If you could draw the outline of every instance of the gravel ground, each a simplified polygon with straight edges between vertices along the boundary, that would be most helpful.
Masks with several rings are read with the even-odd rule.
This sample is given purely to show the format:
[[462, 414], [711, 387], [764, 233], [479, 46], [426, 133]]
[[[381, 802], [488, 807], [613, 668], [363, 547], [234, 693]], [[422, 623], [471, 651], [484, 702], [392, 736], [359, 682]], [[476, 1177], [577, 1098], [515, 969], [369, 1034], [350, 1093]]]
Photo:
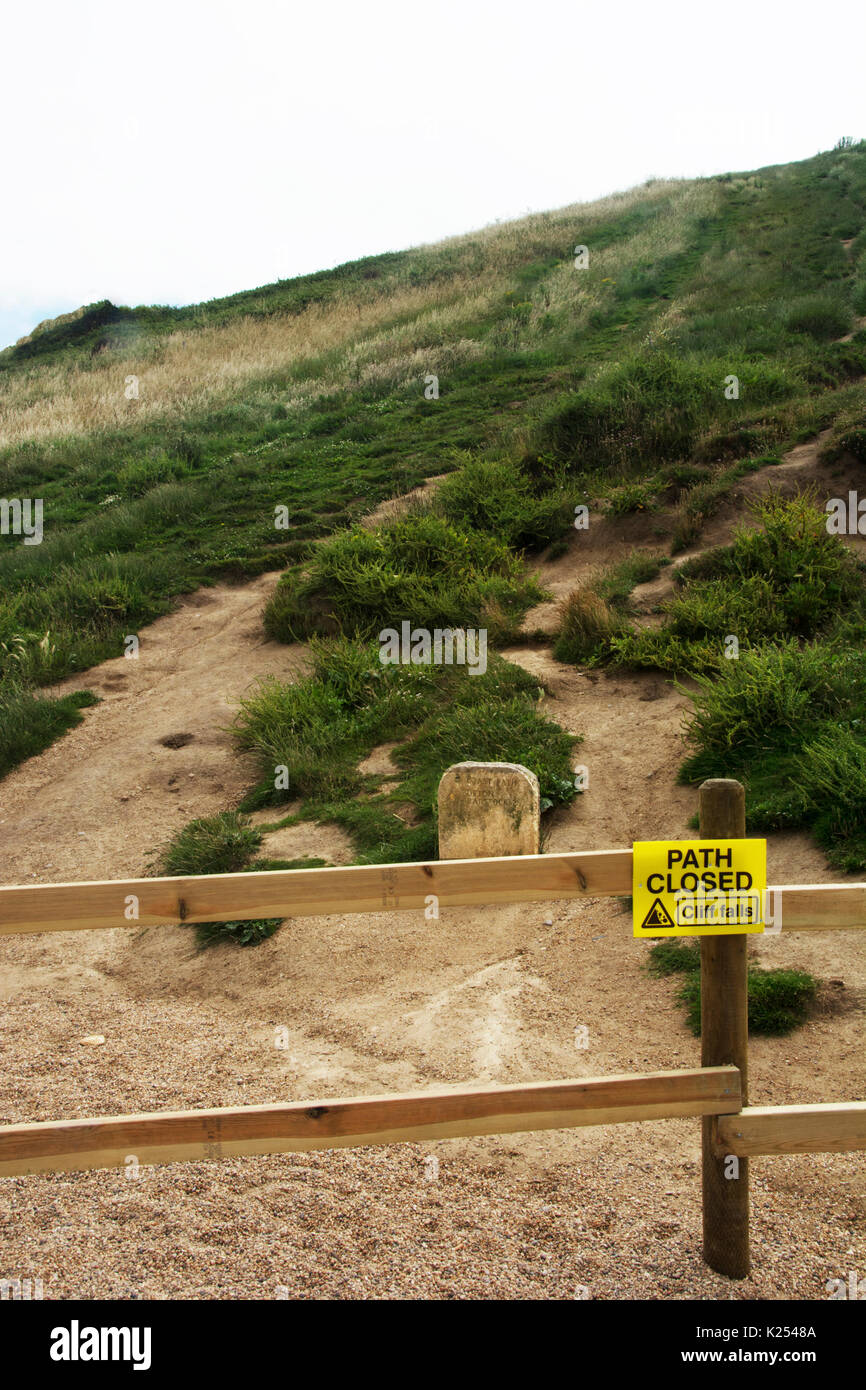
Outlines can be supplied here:
[[[735, 1284], [705, 1269], [700, 1254], [699, 1164], [692, 1157], [662, 1162], [646, 1126], [630, 1127], [630, 1155], [585, 1152], [579, 1139], [556, 1145], [557, 1156], [541, 1168], [523, 1140], [485, 1140], [256, 1159], [161, 1166], [131, 1180], [122, 1172], [4, 1180], [0, 1196], [4, 1224], [3, 1273], [42, 1279], [46, 1298], [267, 1299], [273, 1298], [576, 1299], [826, 1299], [826, 1280], [864, 1269], [862, 1178], [864, 1165], [833, 1156], [753, 1161], [753, 1277]], [[694, 1148], [694, 1125], [681, 1121], [669, 1123], [683, 1155]]]
[[[823, 1155], [752, 1160], [754, 1276], [734, 1284], [701, 1264], [699, 1120], [676, 1121], [316, 1153], [0, 1180], [0, 1277], [41, 1278], [46, 1298], [266, 1299], [271, 1298], [822, 1299], [828, 1279], [866, 1273], [866, 1155]], [[182, 930], [77, 934], [81, 963], [60, 968], [50, 958], [69, 954], [71, 940], [22, 939], [2, 945], [20, 964], [3, 978], [55, 981], [49, 997], [20, 988], [5, 1005], [3, 1122], [393, 1091], [479, 1078], [484, 1060], [501, 1081], [694, 1065], [698, 1051], [673, 1003], [671, 982], [641, 978], [617, 909], [600, 904], [559, 904], [552, 929], [511, 916], [527, 945], [517, 958], [467, 972], [458, 960], [444, 971], [459, 983], [441, 989], [442, 960], [429, 961], [428, 1005], [407, 1009], [399, 989], [405, 961], [418, 955], [414, 914], [395, 914], [362, 919], [367, 939], [390, 926], [381, 951], [391, 963], [393, 1018], [384, 1017], [376, 963], [346, 949], [359, 930], [351, 923], [296, 922], [252, 953], [227, 948], [197, 956]], [[817, 1018], [797, 1039], [754, 1041], [754, 1102], [803, 1100], [850, 1095], [863, 1056], [855, 1041], [862, 1014]], [[576, 1016], [569, 1001], [578, 987], [591, 1003], [581, 1014], [598, 1046], [581, 1055], [565, 1049]], [[442, 958], [469, 950], [468, 909], [438, 947]], [[290, 1051], [275, 1049], [272, 1034], [281, 1017], [289, 1029]], [[590, 942], [606, 930], [620, 932], [605, 954]], [[295, 965], [290, 1002], [281, 968], [290, 958]], [[322, 984], [326, 955], [341, 986]], [[77, 1041], [98, 1031], [107, 1039], [99, 1048]], [[641, 1011], [628, 1006], [638, 987], [645, 992]], [[487, 1027], [479, 1033], [469, 1021], [479, 1013]], [[316, 978], [326, 1000], [311, 1002]], [[86, 946], [104, 953], [87, 961]], [[615, 1016], [630, 1013], [628, 1029]]]

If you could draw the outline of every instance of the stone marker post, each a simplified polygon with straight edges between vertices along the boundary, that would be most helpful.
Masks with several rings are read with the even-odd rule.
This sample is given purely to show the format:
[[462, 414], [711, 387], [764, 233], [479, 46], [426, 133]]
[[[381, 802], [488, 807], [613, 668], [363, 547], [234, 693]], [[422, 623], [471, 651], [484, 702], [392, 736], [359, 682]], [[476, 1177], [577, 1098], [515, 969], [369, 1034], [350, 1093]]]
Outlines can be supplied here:
[[523, 765], [506, 763], [463, 762], [448, 767], [440, 782], [438, 794], [439, 834], [439, 859], [465, 859], [540, 853], [540, 792], [537, 776]]

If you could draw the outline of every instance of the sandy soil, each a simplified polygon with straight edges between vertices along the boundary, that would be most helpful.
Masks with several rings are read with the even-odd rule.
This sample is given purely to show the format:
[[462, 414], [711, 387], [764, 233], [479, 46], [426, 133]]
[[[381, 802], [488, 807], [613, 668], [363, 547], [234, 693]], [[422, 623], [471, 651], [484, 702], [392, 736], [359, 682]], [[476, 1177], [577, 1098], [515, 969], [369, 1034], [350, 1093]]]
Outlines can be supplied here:
[[401, 518], [417, 503], [422, 501], [426, 503], [431, 499], [439, 485], [449, 474], [441, 474], [429, 477], [421, 484], [407, 492], [396, 497], [384, 500], [362, 518], [360, 524], [368, 529], [373, 529], [388, 522]]
[[[362, 1150], [0, 1180], [0, 1277], [42, 1277], [47, 1298], [347, 1298], [823, 1298], [828, 1279], [866, 1271], [866, 1155], [834, 1155], [753, 1160], [753, 1276], [737, 1285], [709, 1272], [701, 1263], [699, 1122], [674, 1121]], [[700, 1052], [674, 999], [676, 983], [645, 974], [646, 943], [633, 941], [629, 916], [612, 900], [445, 911], [436, 923], [415, 912], [295, 920], [253, 951], [223, 946], [198, 955], [190, 930], [169, 928], [26, 937], [0, 941], [4, 1085], [0, 1122], [397, 1091], [447, 1083], [504, 1082], [696, 1065]], [[264, 641], [258, 614], [275, 575], [249, 585], [205, 590], [141, 633], [141, 658], [110, 662], [68, 683], [104, 694], [80, 727], [2, 784], [0, 875], [5, 882], [77, 880], [142, 873], [154, 848], [187, 819], [232, 805], [250, 779], [251, 768], [233, 754], [226, 728], [237, 700], [259, 673], [290, 677], [304, 668], [304, 652]], [[590, 790], [555, 816], [547, 834], [550, 850], [626, 846], [634, 839], [685, 835], [697, 796], [675, 784], [686, 695], [660, 676], [586, 673], [560, 665], [539, 645], [506, 653], [550, 684], [549, 713], [585, 738], [576, 758], [590, 770]], [[765, 963], [799, 965], [836, 984], [826, 1010], [791, 1038], [752, 1042], [751, 1101], [760, 1104], [852, 1099], [864, 1095], [863, 996], [866, 980], [864, 933], [768, 937], [753, 948]], [[770, 882], [838, 881], [807, 837], [787, 834], [770, 841]], [[338, 855], [341, 847], [310, 827], [290, 827], [269, 837], [268, 852]], [[600, 526], [590, 546], [559, 560], [561, 584], [573, 587], [594, 563], [610, 563]], [[387, 745], [373, 757], [369, 771], [388, 774]], [[180, 732], [193, 738], [172, 749], [159, 740]], [[590, 1046], [577, 1047], [575, 1029], [586, 1026]]]
[[83, 723], [37, 758], [29, 760], [3, 781], [0, 791], [0, 873], [6, 882], [115, 878], [142, 870], [145, 856], [194, 816], [211, 814], [234, 803], [254, 778], [254, 761], [237, 756], [228, 730], [239, 699], [260, 676], [272, 674], [289, 679], [305, 668], [304, 649], [267, 641], [261, 626], [261, 610], [279, 575], [267, 574], [244, 586], [217, 585], [184, 598], [172, 613], [140, 631], [139, 657], [113, 659], [51, 688], [56, 693], [85, 688], [97, 694], [103, 703], [87, 711]]

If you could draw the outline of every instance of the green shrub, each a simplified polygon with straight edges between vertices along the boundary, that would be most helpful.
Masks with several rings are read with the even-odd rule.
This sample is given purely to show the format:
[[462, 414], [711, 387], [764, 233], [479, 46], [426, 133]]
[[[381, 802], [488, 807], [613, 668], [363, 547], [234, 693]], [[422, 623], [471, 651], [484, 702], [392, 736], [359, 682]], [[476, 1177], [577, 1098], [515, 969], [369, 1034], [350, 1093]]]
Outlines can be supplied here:
[[433, 714], [410, 741], [394, 752], [395, 760], [410, 772], [400, 792], [419, 807], [433, 807], [441, 777], [451, 764], [466, 761], [521, 763], [535, 773], [539, 780], [542, 810], [571, 801], [575, 794], [575, 781], [570, 762], [571, 753], [578, 739], [539, 714], [534, 702], [522, 693], [504, 701], [484, 698], [448, 711]]
[[[694, 457], [698, 462], [709, 463], [744, 458], [760, 452], [764, 437], [762, 430], [752, 425], [740, 424], [721, 431], [712, 433], [698, 442], [694, 451]], [[701, 469], [692, 467], [683, 470], [687, 475], [681, 485], [688, 486], [707, 480], [701, 476]]]
[[536, 493], [529, 477], [514, 462], [469, 458], [460, 469], [440, 483], [433, 506], [448, 522], [462, 530], [476, 530], [495, 537], [513, 549], [538, 550], [567, 534], [572, 526], [574, 514], [569, 498], [559, 489]]
[[575, 589], [561, 604], [559, 632], [553, 649], [555, 660], [575, 664], [600, 660], [609, 653], [611, 641], [623, 626], [623, 620], [610, 609], [604, 599], [590, 588]]
[[717, 641], [700, 642], [683, 638], [663, 629], [626, 630], [613, 635], [609, 642], [608, 653], [613, 664], [627, 668], [662, 670], [677, 674], [696, 675], [716, 670], [723, 658], [723, 649]]
[[604, 508], [606, 515], [617, 516], [640, 511], [652, 511], [657, 509], [657, 499], [650, 484], [638, 483], [630, 483], [618, 487], [608, 495]]
[[549, 547], [544, 558], [549, 562], [554, 561], [567, 554], [569, 550], [569, 545], [565, 536], [553, 541]]
[[[542, 418], [537, 434], [536, 451], [527, 461], [540, 473], [550, 469], [546, 457], [579, 469], [594, 469], [626, 477], [650, 465], [682, 460], [690, 456], [698, 436], [731, 405], [723, 399], [724, 379], [730, 368], [724, 362], [680, 357], [659, 351], [647, 352], [601, 372], [594, 382], [561, 401]], [[742, 370], [742, 386], [747, 386], [752, 404], [765, 404], [791, 396], [795, 385], [784, 370], [772, 364], [749, 362]]]
[[[263, 867], [249, 862], [262, 842], [262, 834], [250, 825], [248, 818], [236, 812], [225, 811], [213, 816], [193, 820], [176, 833], [160, 855], [159, 869], [165, 875], [182, 877], [198, 875], [232, 873]], [[225, 940], [241, 946], [253, 945], [272, 936], [278, 928], [282, 919], [252, 919], [243, 921], [210, 921], [188, 924], [194, 928], [197, 944], [202, 950]]]
[[800, 299], [790, 310], [785, 321], [787, 329], [791, 332], [806, 334], [820, 341], [826, 341], [843, 336], [851, 327], [851, 312], [841, 300], [821, 295], [812, 295]]
[[171, 876], [184, 876], [238, 872], [244, 869], [261, 843], [261, 834], [251, 826], [247, 818], [236, 812], [226, 811], [213, 816], [195, 819], [182, 828], [171, 840], [161, 855], [161, 873]]
[[[806, 1021], [817, 994], [818, 981], [808, 973], [790, 969], [767, 970], [750, 965], [747, 978], [749, 1032], [754, 1035], [775, 1036], [788, 1034]], [[675, 996], [686, 1008], [686, 1022], [696, 1037], [701, 1035], [701, 950], [699, 940], [686, 943], [672, 939], [661, 941], [650, 949], [647, 966], [651, 974], [664, 977], [680, 972], [688, 977]]]
[[803, 495], [786, 501], [773, 494], [753, 505], [761, 524], [757, 529], [739, 528], [731, 546], [708, 551], [681, 566], [676, 575], [684, 590], [665, 605], [665, 621], [661, 630], [617, 634], [609, 647], [614, 658], [626, 665], [651, 666], [657, 663], [662, 669], [699, 672], [726, 665], [724, 640], [733, 634], [741, 648], [787, 637], [807, 638], [834, 627], [843, 613], [857, 609], [866, 595], [863, 573], [844, 542], [827, 532], [826, 517]]
[[486, 627], [489, 641], [499, 640], [515, 628], [521, 615], [543, 595], [534, 579], [523, 575], [520, 561], [505, 543], [484, 532], [459, 530], [443, 517], [427, 512], [410, 515], [373, 532], [359, 528], [341, 533], [317, 548], [304, 573], [294, 572], [284, 579], [264, 611], [266, 633], [279, 641], [300, 641], [314, 634], [371, 637], [406, 620], [425, 628]]
[[694, 581], [683, 595], [669, 601], [666, 628], [668, 634], [695, 641], [715, 638], [720, 642], [729, 634], [735, 634], [741, 644], [753, 643], [763, 638], [784, 634], [789, 626], [780, 594], [774, 584], [762, 575], [751, 575], [736, 582], [726, 579]]
[[711, 387], [706, 374], [669, 355], [657, 354], [634, 358], [601, 374], [596, 382], [562, 401], [542, 420], [538, 447], [552, 450], [555, 457], [569, 464], [624, 474], [633, 473], [639, 465], [687, 457]]
[[[807, 1021], [818, 987], [818, 981], [808, 973], [787, 969], [765, 970], [750, 966], [748, 973], [748, 1027], [750, 1035], [777, 1036], [787, 1035]], [[701, 980], [699, 971], [690, 975], [676, 996], [686, 1007], [686, 1023], [695, 1036], [701, 1036]]]
[[687, 740], [697, 750], [684, 766], [683, 775], [689, 782], [723, 774], [718, 770], [725, 763], [743, 771], [755, 757], [767, 752], [801, 751], [804, 739], [816, 736], [824, 723], [848, 721], [861, 713], [866, 685], [866, 653], [854, 651], [841, 652], [829, 646], [811, 644], [802, 647], [792, 639], [778, 644], [744, 651], [737, 661], [727, 661], [713, 677], [699, 679]]
[[717, 511], [720, 504], [730, 493], [733, 481], [726, 475], [721, 477], [698, 482], [688, 489], [678, 505], [670, 553], [677, 554], [695, 544], [699, 538], [708, 519]]
[[822, 461], [833, 462], [849, 453], [861, 462], [866, 463], [866, 414], [862, 409], [836, 421], [830, 441], [822, 451]]
[[208, 922], [194, 924], [197, 945], [203, 950], [226, 940], [242, 947], [256, 945], [274, 935], [281, 924], [282, 919], [251, 919], [242, 921]]
[[660, 472], [659, 477], [661, 485], [666, 488], [687, 489], [707, 479], [707, 470], [692, 463], [666, 465]]
[[732, 546], [720, 561], [720, 573], [740, 580], [763, 575], [773, 583], [782, 604], [789, 630], [804, 635], [814, 632], [864, 594], [863, 576], [851, 552], [838, 537], [828, 533], [825, 513], [817, 508], [810, 497], [800, 496], [787, 500], [772, 494], [755, 504], [753, 508], [761, 524], [758, 529], [738, 531]]
[[700, 678], [687, 739], [695, 750], [680, 769], [680, 780], [694, 783], [713, 776], [739, 776], [746, 784], [749, 829], [811, 828], [833, 864], [856, 873], [866, 865], [866, 652], [828, 645], [799, 647], [794, 641], [744, 652], [737, 662], [728, 662], [709, 679]]
[[857, 718], [850, 728], [827, 725], [818, 737], [804, 744], [802, 757], [807, 773], [805, 814], [812, 817], [814, 833], [832, 863], [849, 872], [858, 872], [866, 862], [866, 727]]

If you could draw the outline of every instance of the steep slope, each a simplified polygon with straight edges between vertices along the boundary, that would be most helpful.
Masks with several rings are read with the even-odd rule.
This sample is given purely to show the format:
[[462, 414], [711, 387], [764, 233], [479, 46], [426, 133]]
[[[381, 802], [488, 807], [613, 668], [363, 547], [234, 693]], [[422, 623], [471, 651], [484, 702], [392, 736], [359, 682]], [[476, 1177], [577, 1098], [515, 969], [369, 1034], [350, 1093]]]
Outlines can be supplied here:
[[[309, 543], [356, 519], [377, 502], [461, 463], [468, 449], [525, 461], [528, 471], [556, 466], [576, 489], [588, 471], [604, 493], [620, 474], [650, 476], [668, 459], [697, 451], [707, 465], [796, 443], [795, 434], [858, 414], [864, 351], [858, 340], [834, 345], [825, 338], [848, 337], [861, 296], [866, 153], [860, 147], [749, 175], [662, 183], [416, 250], [372, 259], [212, 303], [179, 310], [91, 308], [100, 322], [81, 337], [88, 313], [43, 329], [0, 360], [0, 493], [36, 496], [45, 504], [44, 541], [26, 548], [15, 535], [0, 535], [0, 673], [42, 683], [122, 651], [123, 637], [207, 577], [241, 578], [303, 558]], [[656, 420], [689, 421], [686, 435], [645, 432], [646, 411]], [[725, 399], [722, 383], [731, 372], [742, 379], [739, 399]], [[586, 268], [573, 253], [579, 244], [590, 248]], [[616, 400], [630, 402], [626, 417], [611, 411]], [[424, 395], [435, 375], [439, 394]]]

